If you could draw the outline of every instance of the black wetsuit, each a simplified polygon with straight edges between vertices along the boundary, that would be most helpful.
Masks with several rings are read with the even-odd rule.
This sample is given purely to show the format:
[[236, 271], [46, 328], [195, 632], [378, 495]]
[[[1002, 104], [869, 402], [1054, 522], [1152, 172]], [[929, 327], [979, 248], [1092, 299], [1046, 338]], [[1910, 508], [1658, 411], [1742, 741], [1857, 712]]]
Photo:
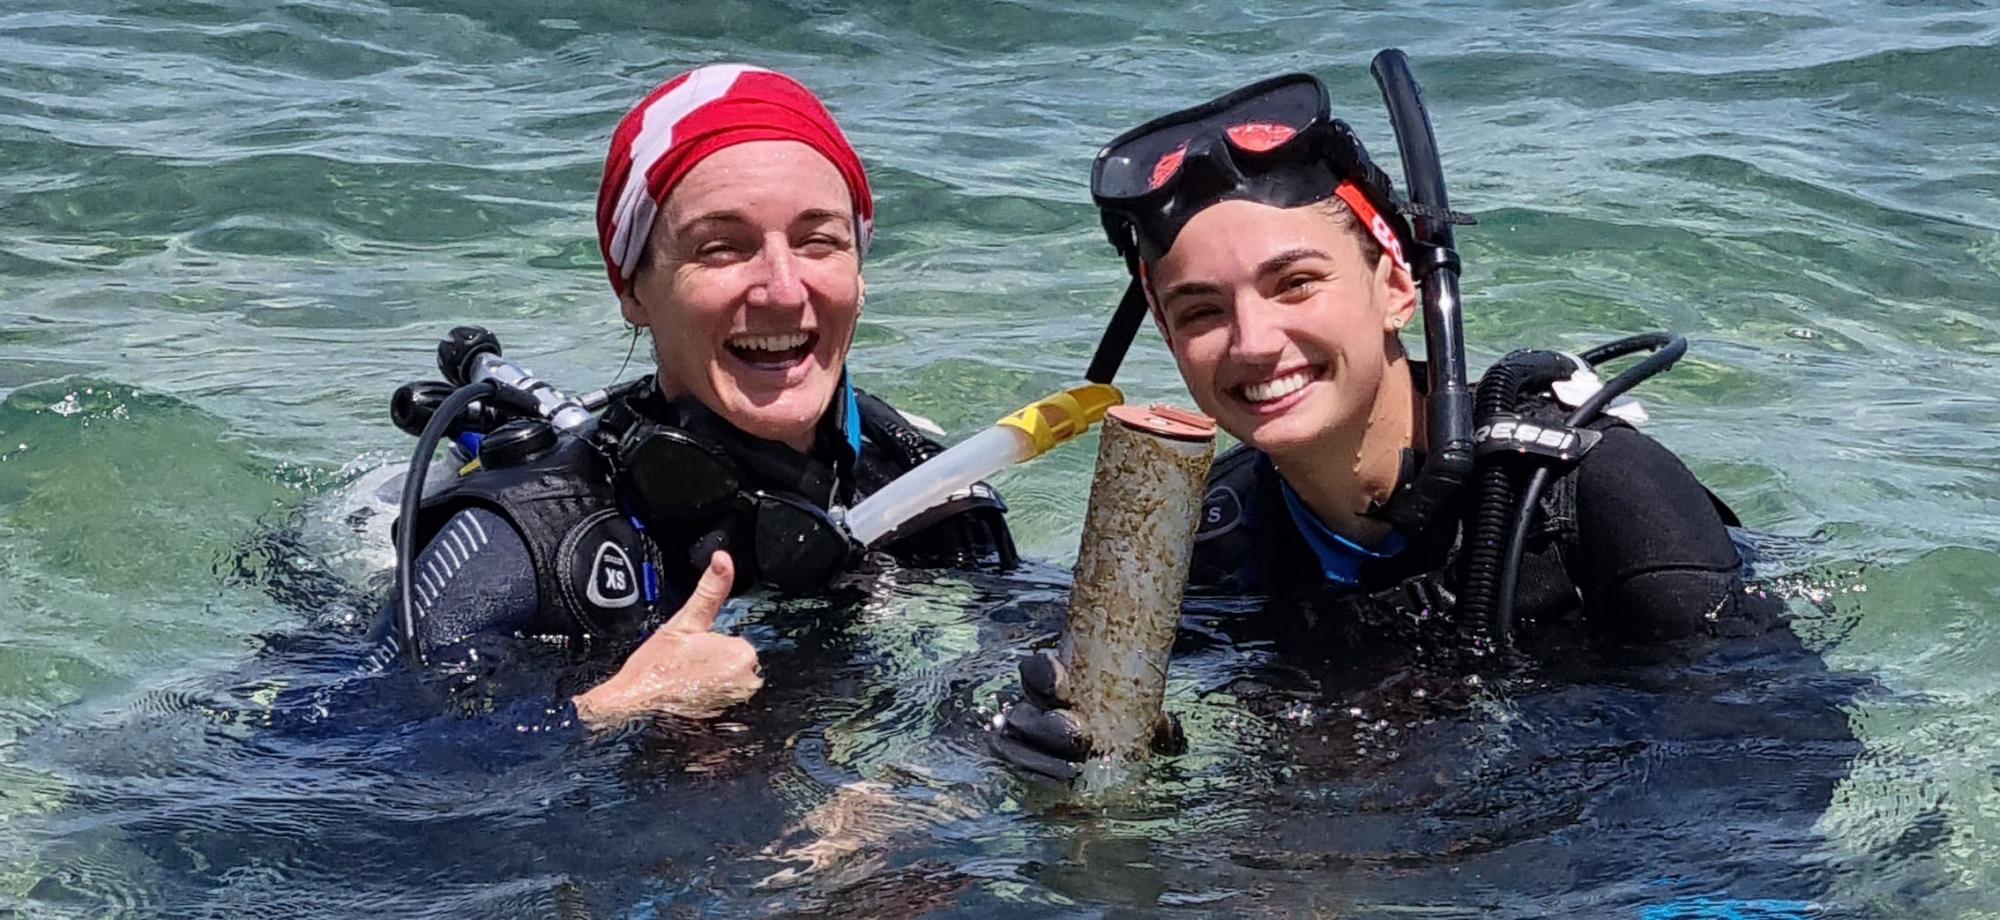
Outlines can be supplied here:
[[[1618, 643], [1642, 643], [1700, 635], [1736, 618], [1745, 602], [1743, 561], [1728, 528], [1738, 523], [1671, 451], [1622, 422], [1607, 419], [1593, 426], [1604, 437], [1551, 483], [1523, 556], [1516, 605], [1519, 629], [1528, 634], [1555, 620], [1581, 627], [1590, 638]], [[1204, 506], [1190, 580], [1191, 594], [1255, 594], [1292, 602], [1312, 619], [1406, 621], [1448, 611], [1463, 579], [1460, 555], [1467, 527], [1462, 510], [1418, 534], [1395, 536], [1374, 554], [1332, 537], [1290, 492], [1267, 457], [1240, 446], [1216, 461]]]
[[[416, 531], [425, 544], [414, 560], [416, 636], [428, 660], [457, 668], [482, 657], [490, 661], [510, 655], [503, 647], [524, 640], [565, 643], [602, 639], [629, 643], [679, 607], [706, 561], [705, 532], [681, 532], [638, 509], [620, 487], [603, 450], [586, 437], [566, 439], [554, 453], [520, 465], [472, 472], [423, 504]], [[710, 440], [738, 462], [745, 487], [785, 492], [820, 506], [853, 503], [941, 449], [886, 403], [845, 386], [825, 418], [810, 457], [744, 434], [690, 400], [668, 401], [650, 383], [625, 404], [633, 414]], [[998, 495], [982, 484], [904, 526], [881, 549], [900, 562], [921, 566], [950, 566], [992, 562], [1011, 564], [1015, 556]], [[391, 614], [384, 614], [378, 658], [387, 661], [400, 651]]]

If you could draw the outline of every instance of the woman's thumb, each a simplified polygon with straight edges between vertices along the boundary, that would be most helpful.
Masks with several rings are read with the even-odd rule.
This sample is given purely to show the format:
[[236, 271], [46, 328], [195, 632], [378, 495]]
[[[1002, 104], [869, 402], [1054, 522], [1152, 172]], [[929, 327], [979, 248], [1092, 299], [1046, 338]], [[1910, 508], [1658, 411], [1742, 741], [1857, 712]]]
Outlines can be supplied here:
[[735, 574], [733, 561], [726, 551], [718, 550], [711, 557], [708, 565], [688, 598], [676, 613], [662, 628], [666, 630], [686, 632], [705, 632], [712, 628], [715, 619], [729, 596]]

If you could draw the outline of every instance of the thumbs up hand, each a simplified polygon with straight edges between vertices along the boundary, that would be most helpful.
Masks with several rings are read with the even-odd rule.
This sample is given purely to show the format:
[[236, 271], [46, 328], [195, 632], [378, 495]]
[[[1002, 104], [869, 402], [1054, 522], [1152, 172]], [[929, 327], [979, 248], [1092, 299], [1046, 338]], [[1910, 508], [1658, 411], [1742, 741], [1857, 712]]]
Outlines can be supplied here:
[[573, 698], [580, 718], [595, 727], [605, 727], [648, 714], [663, 713], [698, 719], [712, 718], [730, 706], [748, 700], [762, 685], [755, 648], [744, 638], [712, 632], [713, 624], [733, 585], [734, 564], [727, 552], [717, 551], [683, 607], [630, 655], [617, 673], [599, 685]]

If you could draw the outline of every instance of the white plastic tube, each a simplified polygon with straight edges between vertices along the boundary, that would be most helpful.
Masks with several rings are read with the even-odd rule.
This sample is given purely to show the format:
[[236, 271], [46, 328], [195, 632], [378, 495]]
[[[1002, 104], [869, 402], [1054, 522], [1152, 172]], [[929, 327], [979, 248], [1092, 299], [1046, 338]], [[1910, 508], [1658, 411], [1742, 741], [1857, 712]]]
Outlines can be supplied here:
[[1034, 456], [1034, 440], [1024, 431], [1005, 425], [995, 425], [940, 453], [848, 509], [844, 519], [852, 538], [867, 547], [918, 515], [943, 503], [948, 497], [1006, 467]]

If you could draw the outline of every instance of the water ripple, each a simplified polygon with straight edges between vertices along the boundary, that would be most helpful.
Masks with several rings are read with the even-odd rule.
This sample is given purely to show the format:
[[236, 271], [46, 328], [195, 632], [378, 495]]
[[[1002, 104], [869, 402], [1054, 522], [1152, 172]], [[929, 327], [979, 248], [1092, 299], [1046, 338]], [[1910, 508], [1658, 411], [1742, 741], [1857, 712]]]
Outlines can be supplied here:
[[[1582, 916], [1762, 906], [1799, 915], [1990, 913], [2000, 856], [1990, 629], [2000, 507], [2000, 400], [1980, 384], [2000, 371], [2000, 12], [1977, 0], [1658, 4], [1549, 0], [1312, 6], [1256, 0], [1084, 5], [1035, 0], [969, 6], [828, 0], [670, 5], [449, 0], [19, 0], [0, 19], [0, 553], [0, 911], [189, 916], [1136, 913]], [[1880, 677], [1870, 693], [1825, 676], [1725, 661], [1711, 681], [1531, 681], [1413, 701], [1210, 641], [1243, 610], [1193, 617], [1170, 695], [1198, 744], [1130, 798], [1080, 807], [999, 777], [982, 735], [1019, 654], [1052, 636], [1089, 478], [1089, 445], [999, 476], [1023, 547], [1049, 564], [1000, 583], [892, 573], [860, 611], [776, 607], [745, 613], [772, 682], [731, 727], [675, 726], [575, 747], [458, 718], [409, 719], [425, 692], [346, 675], [378, 570], [337, 514], [300, 505], [353, 478], [352, 462], [408, 450], [382, 409], [397, 382], [430, 374], [432, 337], [460, 321], [487, 322], [543, 375], [581, 390], [610, 378], [629, 344], [604, 284], [589, 218], [605, 133], [631, 100], [677, 69], [740, 58], [792, 70], [823, 93], [869, 164], [882, 211], [856, 365], [860, 382], [962, 434], [1074, 378], [1124, 280], [1083, 188], [1092, 154], [1119, 129], [1268, 74], [1312, 70], [1386, 165], [1395, 158], [1365, 62], [1389, 44], [1408, 48], [1423, 79], [1458, 205], [1483, 219], [1465, 232], [1467, 329], [1477, 363], [1524, 345], [1576, 347], [1660, 325], [1691, 333], [1695, 354], [1642, 393], [1669, 442], [1755, 526], [1802, 536], [1776, 564], [1806, 632], [1841, 670]], [[1132, 399], [1185, 399], [1171, 360], [1146, 331], [1120, 379]], [[763, 888], [772, 843], [830, 857], [790, 888]], [[1860, 734], [1859, 753], [1828, 739], [1833, 721]]]

